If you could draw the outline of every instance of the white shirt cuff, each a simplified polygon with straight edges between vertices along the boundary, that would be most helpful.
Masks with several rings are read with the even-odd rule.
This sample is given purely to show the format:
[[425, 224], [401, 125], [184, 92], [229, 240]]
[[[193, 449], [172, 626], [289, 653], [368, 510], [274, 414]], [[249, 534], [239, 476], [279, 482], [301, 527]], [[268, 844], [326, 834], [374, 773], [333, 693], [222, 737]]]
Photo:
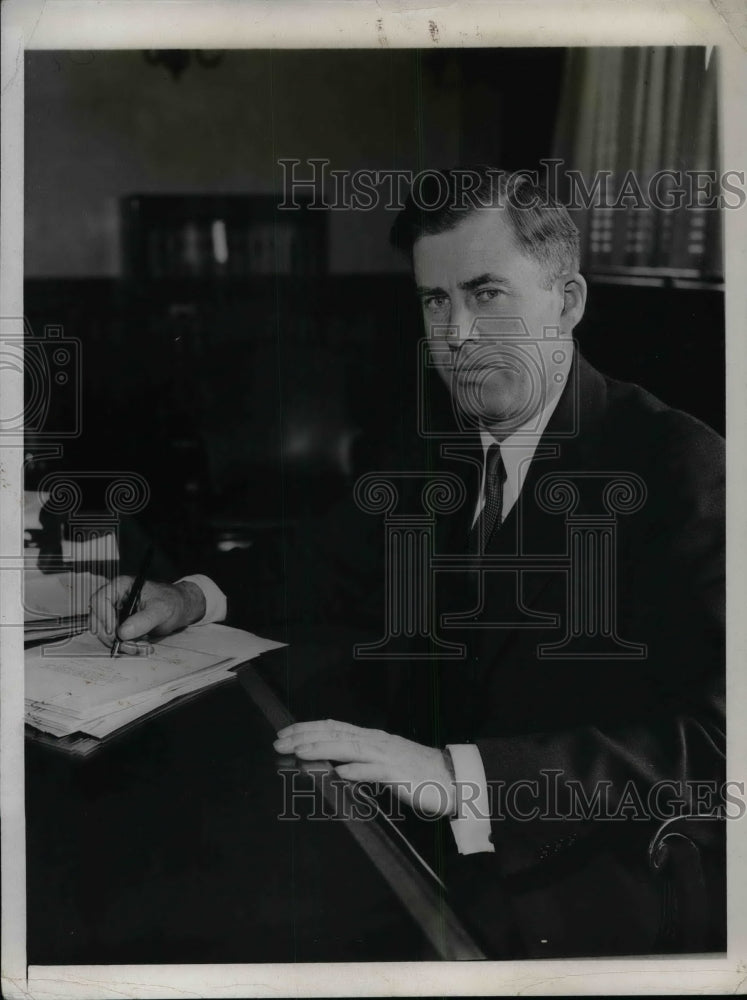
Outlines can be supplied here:
[[477, 746], [473, 744], [456, 744], [445, 747], [451, 755], [454, 768], [457, 802], [457, 816], [449, 821], [459, 853], [464, 855], [485, 852], [496, 852], [491, 835], [490, 807], [486, 775], [481, 755]]
[[227, 615], [227, 600], [225, 595], [209, 577], [199, 574], [182, 577], [174, 582], [191, 582], [198, 586], [202, 591], [205, 598], [206, 608], [204, 616], [194, 624], [198, 625], [223, 621]]

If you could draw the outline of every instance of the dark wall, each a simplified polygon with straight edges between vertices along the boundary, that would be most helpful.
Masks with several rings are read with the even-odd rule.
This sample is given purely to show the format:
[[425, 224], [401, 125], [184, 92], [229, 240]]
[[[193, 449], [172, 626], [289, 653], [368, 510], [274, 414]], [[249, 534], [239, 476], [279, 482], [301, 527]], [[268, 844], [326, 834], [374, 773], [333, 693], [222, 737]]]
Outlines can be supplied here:
[[[486, 49], [432, 50], [382, 49], [378, 50], [230, 50], [214, 70], [192, 64], [175, 80], [164, 67], [148, 65], [140, 51], [53, 52], [28, 50], [25, 61], [25, 269], [28, 277], [116, 277], [122, 273], [119, 226], [119, 199], [132, 194], [265, 194], [281, 190], [280, 157], [326, 157], [334, 169], [419, 169], [471, 161], [502, 163], [509, 168], [533, 166], [539, 157], [550, 155], [564, 49]], [[386, 272], [405, 268], [387, 246], [388, 213], [383, 209], [362, 213], [334, 213], [330, 223], [329, 269], [335, 273]]]
[[589, 360], [606, 373], [619, 379], [638, 383], [674, 407], [690, 412], [723, 434], [725, 429], [724, 292], [714, 288], [690, 288], [648, 287], [595, 283], [591, 285], [585, 318], [576, 331], [584, 353]]

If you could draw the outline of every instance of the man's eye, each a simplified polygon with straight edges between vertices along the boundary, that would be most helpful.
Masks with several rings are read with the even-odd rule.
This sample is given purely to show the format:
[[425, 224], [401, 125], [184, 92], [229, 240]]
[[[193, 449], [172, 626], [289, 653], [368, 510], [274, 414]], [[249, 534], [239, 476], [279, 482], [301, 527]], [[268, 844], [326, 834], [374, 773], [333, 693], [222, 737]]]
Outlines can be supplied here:
[[475, 298], [478, 303], [484, 304], [496, 298], [502, 294], [501, 290], [497, 288], [483, 288], [485, 289], [480, 289], [475, 292]]
[[430, 313], [443, 311], [446, 307], [448, 303], [448, 298], [445, 296], [429, 296], [423, 299], [423, 308]]

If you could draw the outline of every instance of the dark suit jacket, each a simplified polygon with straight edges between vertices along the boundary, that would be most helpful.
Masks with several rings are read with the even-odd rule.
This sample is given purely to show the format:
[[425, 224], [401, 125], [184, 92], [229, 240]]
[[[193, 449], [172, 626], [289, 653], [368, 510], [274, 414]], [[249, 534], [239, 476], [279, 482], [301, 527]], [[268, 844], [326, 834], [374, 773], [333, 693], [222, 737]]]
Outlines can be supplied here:
[[[543, 956], [642, 953], [658, 950], [663, 887], [646, 870], [646, 846], [653, 831], [697, 781], [721, 784], [724, 778], [724, 455], [722, 439], [697, 419], [668, 407], [638, 386], [613, 381], [594, 370], [577, 352], [568, 385], [542, 438], [517, 504], [489, 545], [488, 556], [503, 555], [506, 568], [486, 574], [484, 600], [473, 623], [491, 627], [446, 629], [442, 615], [469, 611], [476, 601], [476, 572], [438, 573], [437, 607], [440, 637], [466, 644], [463, 660], [352, 662], [349, 631], [342, 644], [350, 694], [361, 692], [360, 710], [348, 709], [349, 721], [380, 724], [427, 744], [476, 741], [494, 794], [492, 828], [496, 853], [462, 857], [448, 847], [445, 868], [454, 901], [468, 915], [490, 954]], [[338, 623], [374, 637], [383, 633], [384, 534], [381, 520], [349, 502], [334, 510], [324, 527], [286, 544], [280, 574], [277, 557], [265, 578], [244, 576], [228, 602], [236, 621], [244, 625], [279, 620], [283, 635], [296, 645], [312, 627], [334, 638]], [[412, 447], [404, 434], [383, 462], [383, 468], [457, 474], [465, 483], [467, 499], [461, 510], [436, 519], [436, 554], [463, 555], [479, 483], [476, 465], [442, 454], [437, 442]], [[299, 717], [339, 715], [322, 685], [288, 693]], [[478, 435], [466, 430], [460, 445], [480, 451]], [[722, 907], [720, 874], [712, 887], [715, 911]], [[375, 700], [380, 715], [366, 716]]]

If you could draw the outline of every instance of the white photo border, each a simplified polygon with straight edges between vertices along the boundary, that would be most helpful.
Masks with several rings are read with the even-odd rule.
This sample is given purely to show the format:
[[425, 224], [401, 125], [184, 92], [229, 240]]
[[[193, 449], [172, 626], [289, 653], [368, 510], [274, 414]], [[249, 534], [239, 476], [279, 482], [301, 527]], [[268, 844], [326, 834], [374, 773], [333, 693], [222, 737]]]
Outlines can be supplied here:
[[[738, 7], [731, 24], [708, 0], [682, 2], [550, 0], [518, 3], [455, 3], [433, 0], [425, 7], [412, 0], [287, 0], [273, 3], [242, 0], [7, 0], [2, 5], [2, 226], [0, 230], [0, 294], [2, 316], [23, 316], [23, 70], [25, 49], [268, 48], [491, 47], [495, 46], [718, 45], [721, 53], [722, 164], [729, 169], [747, 168], [747, 41], [739, 36]], [[747, 822], [729, 825], [728, 951], [725, 956], [461, 963], [439, 962], [285, 965], [85, 966], [27, 967], [25, 933], [24, 749], [21, 629], [0, 627], [0, 806], [2, 822], [2, 995], [46, 1000], [121, 997], [206, 997], [556, 994], [561, 995], [716, 993], [741, 992], [747, 979], [747, 917], [744, 897], [735, 887], [747, 885]], [[747, 209], [724, 212], [725, 236], [728, 502], [728, 688], [729, 780], [743, 781], [747, 749], [747, 726], [739, 708], [747, 702], [747, 677], [740, 667], [747, 651], [746, 581], [747, 535], [744, 514], [747, 485], [747, 298], [743, 292], [747, 269]], [[23, 488], [20, 471], [24, 449], [3, 444], [0, 461], [0, 555], [10, 555], [9, 540], [22, 537]], [[22, 621], [19, 572], [0, 575], [0, 625]], [[2, 406], [21, 413], [23, 381], [2, 372]], [[438, 42], [430, 28], [438, 25]]]

